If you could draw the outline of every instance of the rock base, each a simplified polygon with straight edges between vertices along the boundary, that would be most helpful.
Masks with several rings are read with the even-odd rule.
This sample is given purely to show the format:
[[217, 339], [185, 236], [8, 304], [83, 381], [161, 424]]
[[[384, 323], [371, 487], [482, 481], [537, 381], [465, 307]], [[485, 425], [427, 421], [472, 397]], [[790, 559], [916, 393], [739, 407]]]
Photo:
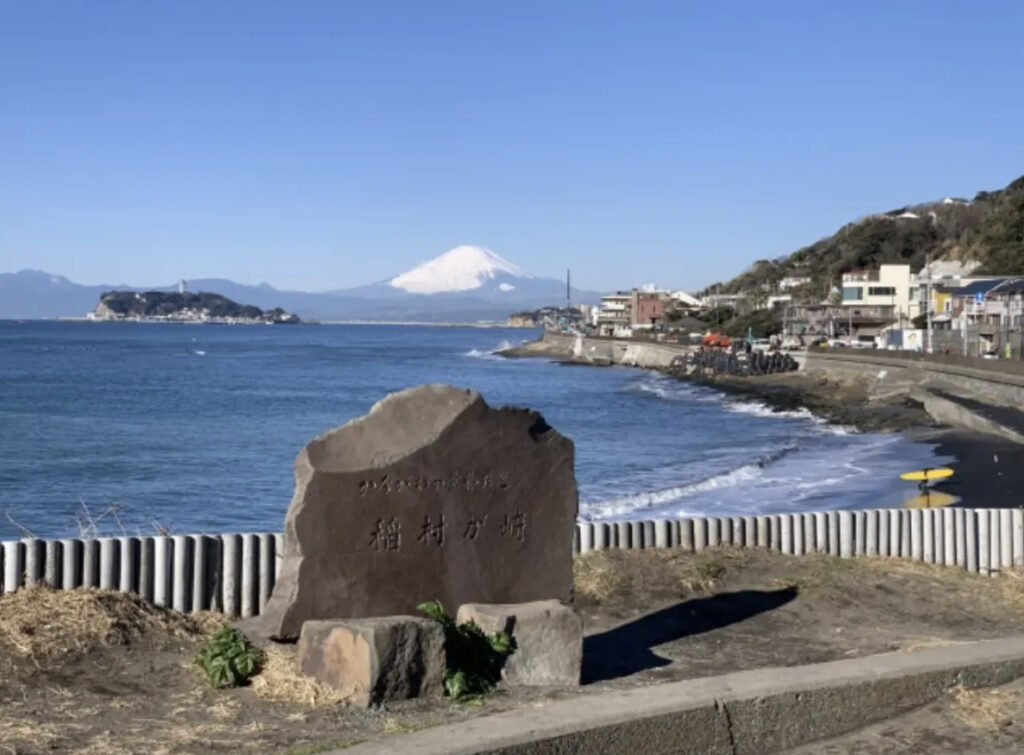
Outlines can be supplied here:
[[302, 627], [297, 649], [298, 663], [303, 673], [346, 693], [354, 706], [367, 707], [387, 702], [418, 697], [442, 696], [445, 667], [444, 632], [438, 624], [430, 620], [406, 616], [393, 616], [366, 619], [306, 621]]
[[473, 621], [485, 632], [507, 631], [515, 641], [516, 650], [508, 659], [502, 672], [504, 680], [511, 685], [534, 686], [579, 686], [582, 660], [583, 628], [581, 619], [572, 609], [555, 600], [547, 600], [516, 604], [464, 604], [458, 609], [457, 623]]

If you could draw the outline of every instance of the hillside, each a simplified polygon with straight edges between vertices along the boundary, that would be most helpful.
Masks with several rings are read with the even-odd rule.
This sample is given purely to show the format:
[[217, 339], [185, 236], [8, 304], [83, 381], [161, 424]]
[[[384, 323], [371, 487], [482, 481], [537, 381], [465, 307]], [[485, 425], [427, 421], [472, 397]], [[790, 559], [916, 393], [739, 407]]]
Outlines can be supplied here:
[[297, 323], [299, 319], [277, 307], [266, 311], [252, 305], [242, 305], [220, 294], [202, 292], [188, 293], [150, 291], [142, 293], [131, 291], [110, 291], [103, 294], [96, 309], [97, 316], [109, 319], [132, 319], [137, 318], [183, 320], [235, 320], [277, 323]]
[[843, 226], [835, 234], [775, 260], [760, 260], [734, 279], [708, 288], [719, 286], [723, 293], [749, 291], [764, 286], [772, 290], [784, 277], [805, 275], [813, 281], [798, 292], [808, 299], [819, 299], [825, 296], [842, 273], [855, 269], [870, 268], [885, 263], [908, 263], [916, 271], [923, 266], [928, 254], [934, 259], [960, 259], [981, 261], [980, 274], [1019, 274], [1024, 272], [1024, 177], [1020, 177], [1001, 190], [980, 192], [971, 200], [947, 198], [940, 201], [903, 207], [866, 217]]

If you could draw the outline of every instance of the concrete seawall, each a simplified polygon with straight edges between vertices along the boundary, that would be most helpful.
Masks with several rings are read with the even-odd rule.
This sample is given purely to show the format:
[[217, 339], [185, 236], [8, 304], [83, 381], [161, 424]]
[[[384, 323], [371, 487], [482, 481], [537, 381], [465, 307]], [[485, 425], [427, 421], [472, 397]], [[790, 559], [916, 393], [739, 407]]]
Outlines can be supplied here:
[[[881, 509], [808, 512], [736, 517], [704, 517], [615, 522], [578, 522], [572, 537], [574, 554], [610, 549], [676, 548], [695, 553], [720, 546], [768, 549], [796, 556], [817, 553], [843, 558], [882, 556], [946, 565], [990, 576], [1010, 567], [1024, 567], [1024, 509]], [[0, 542], [0, 592], [9, 593], [27, 586], [46, 585], [56, 589], [97, 587], [137, 593], [156, 604], [180, 611], [214, 610], [245, 618], [260, 614], [271, 594], [281, 562], [283, 536], [279, 533], [220, 534], [49, 540], [29, 539]]]
[[692, 348], [686, 345], [678, 344], [639, 341], [635, 340], [577, 336], [566, 334], [546, 332], [542, 338], [544, 344], [582, 362], [588, 362], [597, 365], [622, 365], [649, 368], [664, 368], [669, 366], [675, 357], [688, 353]]

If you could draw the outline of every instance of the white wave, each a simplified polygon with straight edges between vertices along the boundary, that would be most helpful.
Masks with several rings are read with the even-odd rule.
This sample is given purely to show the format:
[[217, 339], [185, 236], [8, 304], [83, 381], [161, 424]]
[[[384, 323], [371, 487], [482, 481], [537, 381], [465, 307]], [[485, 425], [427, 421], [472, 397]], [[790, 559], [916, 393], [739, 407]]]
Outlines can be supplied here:
[[522, 342], [514, 343], [504, 338], [495, 348], [490, 350], [472, 349], [464, 353], [464, 356], [483, 359], [498, 359], [500, 353], [523, 343]]
[[196, 355], [201, 356], [205, 356], [207, 352], [204, 350], [195, 350], [192, 352]]
[[787, 418], [814, 419], [814, 415], [808, 410], [802, 407], [795, 410], [777, 410], [766, 404], [759, 402], [748, 401], [744, 402], [726, 402], [725, 407], [728, 411], [763, 418]]

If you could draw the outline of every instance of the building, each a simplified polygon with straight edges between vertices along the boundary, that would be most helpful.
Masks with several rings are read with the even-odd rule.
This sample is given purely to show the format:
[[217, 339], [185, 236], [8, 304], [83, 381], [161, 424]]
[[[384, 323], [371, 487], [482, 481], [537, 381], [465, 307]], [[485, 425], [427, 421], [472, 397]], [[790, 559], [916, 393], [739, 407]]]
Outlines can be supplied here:
[[778, 284], [778, 290], [781, 292], [804, 285], [811, 282], [811, 278], [808, 276], [789, 276], [780, 280]]
[[628, 335], [631, 328], [631, 307], [632, 297], [630, 293], [622, 292], [602, 296], [599, 306], [596, 311], [593, 322], [600, 335]]
[[917, 299], [917, 284], [911, 273], [909, 265], [882, 265], [876, 270], [865, 270], [846, 272], [842, 277], [842, 306], [847, 307], [891, 307], [895, 318], [900, 319], [910, 319], [917, 314], [916, 307], [912, 308], [911, 303]]
[[784, 336], [808, 345], [821, 338], [838, 338], [868, 343], [874, 343], [879, 335], [894, 322], [894, 307], [887, 305], [865, 305], [849, 306], [845, 305], [800, 305], [787, 308], [784, 326]]
[[668, 296], [667, 291], [649, 290], [642, 291], [634, 288], [630, 295], [630, 324], [634, 327], [648, 328], [664, 323], [665, 305]]

